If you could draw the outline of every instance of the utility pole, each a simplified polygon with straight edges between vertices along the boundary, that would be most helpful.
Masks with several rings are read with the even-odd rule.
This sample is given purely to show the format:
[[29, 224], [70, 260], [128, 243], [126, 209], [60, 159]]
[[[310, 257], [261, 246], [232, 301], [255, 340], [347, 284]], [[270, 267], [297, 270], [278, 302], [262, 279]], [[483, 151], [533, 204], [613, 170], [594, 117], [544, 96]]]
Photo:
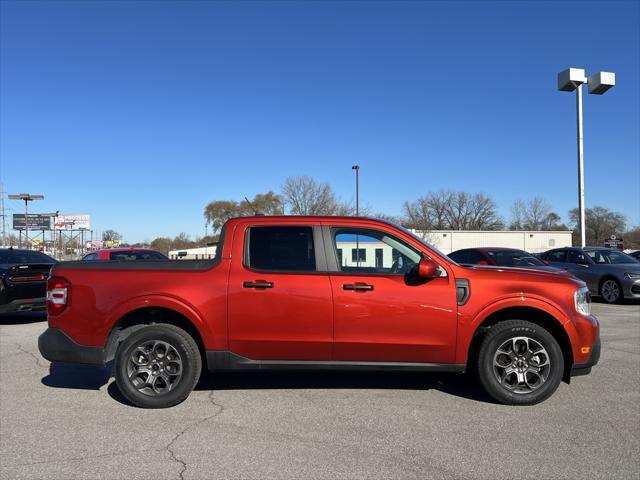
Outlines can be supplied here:
[[7, 246], [6, 225], [6, 216], [5, 203], [4, 199], [5, 193], [3, 184], [0, 184], [0, 207], [2, 219], [2, 246], [5, 247]]
[[[356, 202], [356, 216], [359, 216], [359, 172], [360, 166], [357, 164], [352, 166], [352, 170], [356, 171], [355, 172]], [[356, 235], [356, 265], [360, 267], [360, 256], [359, 239], [359, 235]]]

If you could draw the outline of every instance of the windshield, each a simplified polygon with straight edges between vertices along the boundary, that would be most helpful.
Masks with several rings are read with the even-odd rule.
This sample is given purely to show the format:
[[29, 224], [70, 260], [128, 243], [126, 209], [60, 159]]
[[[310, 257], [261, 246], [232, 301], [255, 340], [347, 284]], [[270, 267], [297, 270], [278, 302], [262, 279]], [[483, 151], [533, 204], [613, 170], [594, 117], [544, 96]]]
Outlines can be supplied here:
[[597, 264], [635, 264], [639, 262], [632, 257], [622, 252], [615, 250], [611, 250], [603, 249], [601, 250], [592, 250], [584, 252]]
[[38, 251], [16, 250], [7, 249], [0, 251], [0, 264], [21, 264], [44, 263], [55, 263], [54, 259]]
[[495, 251], [488, 251], [486, 252], [495, 262], [497, 266], [516, 267], [543, 266], [543, 262], [535, 257], [524, 251], [514, 250], [497, 250]]

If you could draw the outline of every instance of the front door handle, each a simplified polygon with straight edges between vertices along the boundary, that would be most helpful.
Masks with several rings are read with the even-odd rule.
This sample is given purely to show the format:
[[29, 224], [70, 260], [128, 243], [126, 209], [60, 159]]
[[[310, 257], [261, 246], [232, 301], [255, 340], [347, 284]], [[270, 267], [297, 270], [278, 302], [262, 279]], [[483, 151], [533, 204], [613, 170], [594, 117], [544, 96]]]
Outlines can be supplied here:
[[259, 280], [255, 281], [244, 281], [243, 284], [243, 288], [253, 288], [260, 289], [273, 288], [273, 282], [270, 282], [262, 280]]
[[374, 289], [374, 285], [357, 283], [355, 284], [343, 284], [343, 290], [364, 291], [371, 291]]

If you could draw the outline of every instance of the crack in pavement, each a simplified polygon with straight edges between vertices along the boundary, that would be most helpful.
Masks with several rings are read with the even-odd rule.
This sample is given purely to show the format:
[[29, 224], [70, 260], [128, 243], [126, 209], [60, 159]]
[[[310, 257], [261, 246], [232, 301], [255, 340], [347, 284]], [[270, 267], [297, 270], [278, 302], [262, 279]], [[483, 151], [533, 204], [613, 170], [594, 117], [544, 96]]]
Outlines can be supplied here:
[[28, 350], [27, 350], [20, 344], [16, 342], [14, 342], [14, 343], [20, 352], [30, 355], [35, 361], [37, 365], [38, 366], [42, 368], [49, 368], [49, 365], [45, 365], [41, 363], [40, 357], [36, 355], [32, 352]]
[[195, 428], [196, 428], [205, 422], [219, 416], [224, 411], [225, 407], [214, 400], [213, 395], [213, 390], [208, 394], [208, 399], [212, 405], [213, 405], [219, 409], [215, 413], [200, 420], [188, 426], [173, 437], [173, 438], [164, 449], [170, 454], [170, 460], [171, 460], [181, 465], [181, 470], [178, 475], [179, 480], [184, 480], [184, 474], [187, 469], [187, 463], [176, 455], [175, 451], [172, 448], [175, 442], [186, 433]]

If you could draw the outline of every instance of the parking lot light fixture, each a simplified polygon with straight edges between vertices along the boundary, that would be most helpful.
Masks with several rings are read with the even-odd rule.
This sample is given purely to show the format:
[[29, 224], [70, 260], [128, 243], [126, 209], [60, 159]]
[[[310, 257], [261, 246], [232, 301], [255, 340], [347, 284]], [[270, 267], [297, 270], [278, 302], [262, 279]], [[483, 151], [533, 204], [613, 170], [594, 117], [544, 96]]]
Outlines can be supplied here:
[[[43, 200], [45, 196], [38, 194], [33, 195], [28, 193], [22, 193], [18, 194], [11, 194], [7, 197], [13, 200], [23, 200], [25, 204], [25, 240], [28, 249], [32, 249], [29, 244], [28, 229], [28, 202], [35, 200]], [[22, 244], [19, 245], [22, 247]]]
[[576, 90], [577, 130], [578, 176], [578, 188], [580, 236], [580, 244], [583, 249], [586, 245], [585, 204], [584, 181], [583, 128], [582, 85], [586, 83], [588, 86], [588, 94], [602, 95], [615, 85], [615, 73], [611, 72], [598, 72], [586, 78], [584, 69], [576, 68], [570, 68], [563, 71], [558, 74], [558, 90], [571, 92]]

